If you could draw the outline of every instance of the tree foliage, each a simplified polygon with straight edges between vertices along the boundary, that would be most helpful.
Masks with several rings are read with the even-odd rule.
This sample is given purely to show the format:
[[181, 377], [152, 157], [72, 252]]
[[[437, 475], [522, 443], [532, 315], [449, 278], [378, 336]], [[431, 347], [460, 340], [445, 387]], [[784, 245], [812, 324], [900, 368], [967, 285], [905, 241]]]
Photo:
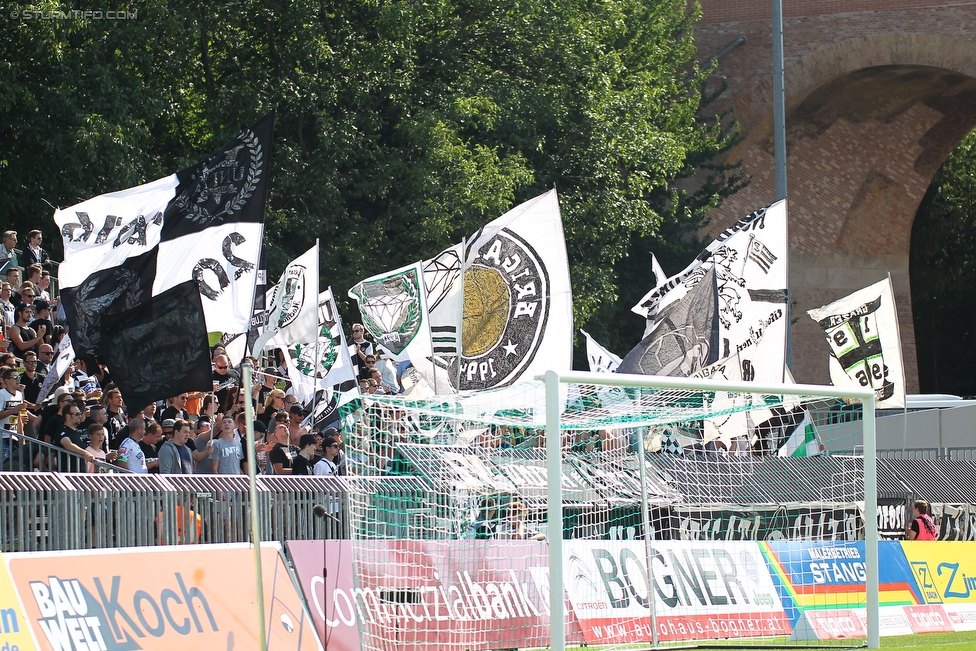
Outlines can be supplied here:
[[[316, 237], [322, 242], [322, 280], [341, 293], [363, 277], [431, 255], [522, 201], [555, 186], [559, 191], [572, 270], [577, 323], [619, 345], [618, 329], [621, 300], [649, 289], [650, 273], [630, 273], [625, 260], [655, 237], [660, 251], [700, 224], [701, 216], [735, 186], [724, 168], [707, 165], [731, 143], [718, 117], [702, 118], [704, 73], [696, 66], [693, 27], [698, 9], [681, 0], [403, 0], [167, 2], [148, 0], [139, 6], [137, 19], [124, 21], [12, 20], [2, 23], [0, 86], [1, 220], [18, 230], [44, 224], [49, 243], [55, 235], [46, 200], [59, 206], [156, 178], [196, 161], [272, 107], [278, 114], [266, 247], [271, 278]], [[704, 170], [694, 193], [683, 191], [681, 180]]]
[[922, 391], [971, 395], [976, 394], [976, 383], [973, 379], [976, 368], [976, 130], [966, 137], [938, 171], [916, 214], [912, 234], [910, 267], [920, 385]]

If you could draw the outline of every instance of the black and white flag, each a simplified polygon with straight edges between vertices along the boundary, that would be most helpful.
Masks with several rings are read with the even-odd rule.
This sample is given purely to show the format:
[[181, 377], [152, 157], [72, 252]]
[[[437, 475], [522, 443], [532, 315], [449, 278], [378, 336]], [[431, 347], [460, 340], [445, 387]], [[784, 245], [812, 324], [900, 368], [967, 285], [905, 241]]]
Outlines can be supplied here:
[[718, 335], [719, 348], [715, 361], [738, 355], [741, 365], [741, 377], [743, 381], [783, 382], [786, 356], [786, 336], [788, 321], [788, 234], [787, 205], [785, 199], [749, 215], [728, 228], [713, 241], [682, 271], [650, 291], [632, 310], [647, 319], [646, 338], [657, 325], [657, 314], [685, 297], [713, 268], [717, 285], [719, 330]]
[[207, 331], [244, 332], [249, 328], [261, 247], [269, 177], [274, 116], [271, 112], [202, 162], [170, 176], [136, 187], [103, 195], [55, 212], [54, 218], [64, 240], [65, 260], [59, 269], [59, 281], [76, 352], [80, 355], [99, 354], [99, 333], [102, 316], [127, 310], [188, 280], [194, 280], [200, 293]]
[[319, 333], [318, 304], [319, 263], [318, 265], [319, 245], [317, 241], [313, 247], [287, 265], [271, 294], [271, 300], [264, 331], [254, 343], [254, 351], [261, 351], [270, 343], [283, 346], [299, 343], [314, 343]]
[[664, 307], [657, 313], [652, 331], [624, 357], [617, 369], [617, 373], [689, 377], [719, 360], [719, 304], [715, 271], [712, 267], [704, 275], [701, 281], [696, 284], [676, 302]]
[[204, 320], [200, 294], [195, 283], [189, 280], [156, 295], [132, 309], [105, 316], [101, 323], [102, 358], [111, 370], [113, 380], [121, 391], [126, 402], [134, 411], [154, 401], [169, 398], [182, 392], [193, 391], [208, 392], [213, 388], [207, 330]]
[[824, 331], [831, 351], [829, 366], [833, 386], [850, 386], [856, 388], [874, 388], [878, 408], [904, 408], [906, 399], [905, 380], [897, 315], [890, 277], [822, 307], [808, 311], [808, 315], [816, 321]]

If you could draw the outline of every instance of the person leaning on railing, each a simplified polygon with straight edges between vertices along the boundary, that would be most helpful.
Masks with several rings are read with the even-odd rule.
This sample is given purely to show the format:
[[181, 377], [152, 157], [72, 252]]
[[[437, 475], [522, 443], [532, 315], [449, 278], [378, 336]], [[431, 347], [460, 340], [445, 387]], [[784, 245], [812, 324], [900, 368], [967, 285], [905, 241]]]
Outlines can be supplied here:
[[89, 444], [86, 451], [92, 454], [95, 460], [88, 462], [88, 472], [93, 473], [98, 471], [96, 460], [104, 463], [113, 463], [118, 453], [114, 451], [107, 450], [106, 443], [107, 433], [103, 426], [99, 423], [92, 423], [87, 429]]
[[[96, 458], [94, 454], [85, 449], [83, 440], [77, 429], [84, 417], [83, 411], [72, 401], [65, 405], [61, 414], [65, 421], [65, 426], [58, 439], [58, 444], [62, 449], [82, 456], [89, 464], [93, 464]], [[79, 460], [71, 455], [65, 455], [65, 464], [59, 468], [63, 472], [82, 472], [88, 469], [88, 464], [83, 468]]]
[[35, 417], [27, 411], [28, 408], [37, 409], [37, 405], [25, 401], [20, 383], [20, 376], [15, 368], [4, 368], [0, 375], [0, 381], [3, 385], [0, 389], [0, 421], [4, 430], [0, 463], [4, 463], [12, 458], [13, 444], [19, 441], [24, 435], [24, 429], [29, 419], [35, 419]]

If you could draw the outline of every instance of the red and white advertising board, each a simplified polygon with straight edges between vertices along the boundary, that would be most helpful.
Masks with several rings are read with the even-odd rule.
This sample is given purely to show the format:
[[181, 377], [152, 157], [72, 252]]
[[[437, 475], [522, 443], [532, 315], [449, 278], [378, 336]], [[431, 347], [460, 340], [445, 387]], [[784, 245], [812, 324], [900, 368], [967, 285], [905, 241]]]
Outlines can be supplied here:
[[[658, 634], [660, 641], [788, 635], [792, 630], [756, 542], [654, 541], [650, 553]], [[647, 550], [643, 541], [566, 541], [564, 571], [568, 596], [588, 644], [644, 642], [652, 638], [648, 593]]]
[[[320, 636], [324, 626], [330, 650], [354, 651], [394, 644], [400, 651], [425, 651], [431, 648], [458, 649], [503, 649], [547, 646], [549, 642], [548, 546], [544, 543], [515, 541], [472, 541], [390, 540], [376, 541], [290, 541], [289, 550]], [[571, 620], [567, 629], [572, 637], [575, 631]]]

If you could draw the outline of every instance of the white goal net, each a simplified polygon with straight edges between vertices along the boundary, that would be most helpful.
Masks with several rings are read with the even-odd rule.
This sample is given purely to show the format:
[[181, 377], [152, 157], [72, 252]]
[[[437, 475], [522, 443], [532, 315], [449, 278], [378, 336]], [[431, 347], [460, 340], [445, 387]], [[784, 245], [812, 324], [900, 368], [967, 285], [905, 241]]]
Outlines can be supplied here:
[[494, 391], [416, 401], [390, 397], [353, 403], [347, 415], [346, 457], [351, 481], [349, 516], [361, 644], [364, 649], [500, 649], [591, 646], [629, 648], [657, 645], [858, 646], [877, 638], [877, 537], [873, 401], [828, 387], [735, 385], [684, 379], [585, 374], [562, 378], [550, 373], [546, 381]]

